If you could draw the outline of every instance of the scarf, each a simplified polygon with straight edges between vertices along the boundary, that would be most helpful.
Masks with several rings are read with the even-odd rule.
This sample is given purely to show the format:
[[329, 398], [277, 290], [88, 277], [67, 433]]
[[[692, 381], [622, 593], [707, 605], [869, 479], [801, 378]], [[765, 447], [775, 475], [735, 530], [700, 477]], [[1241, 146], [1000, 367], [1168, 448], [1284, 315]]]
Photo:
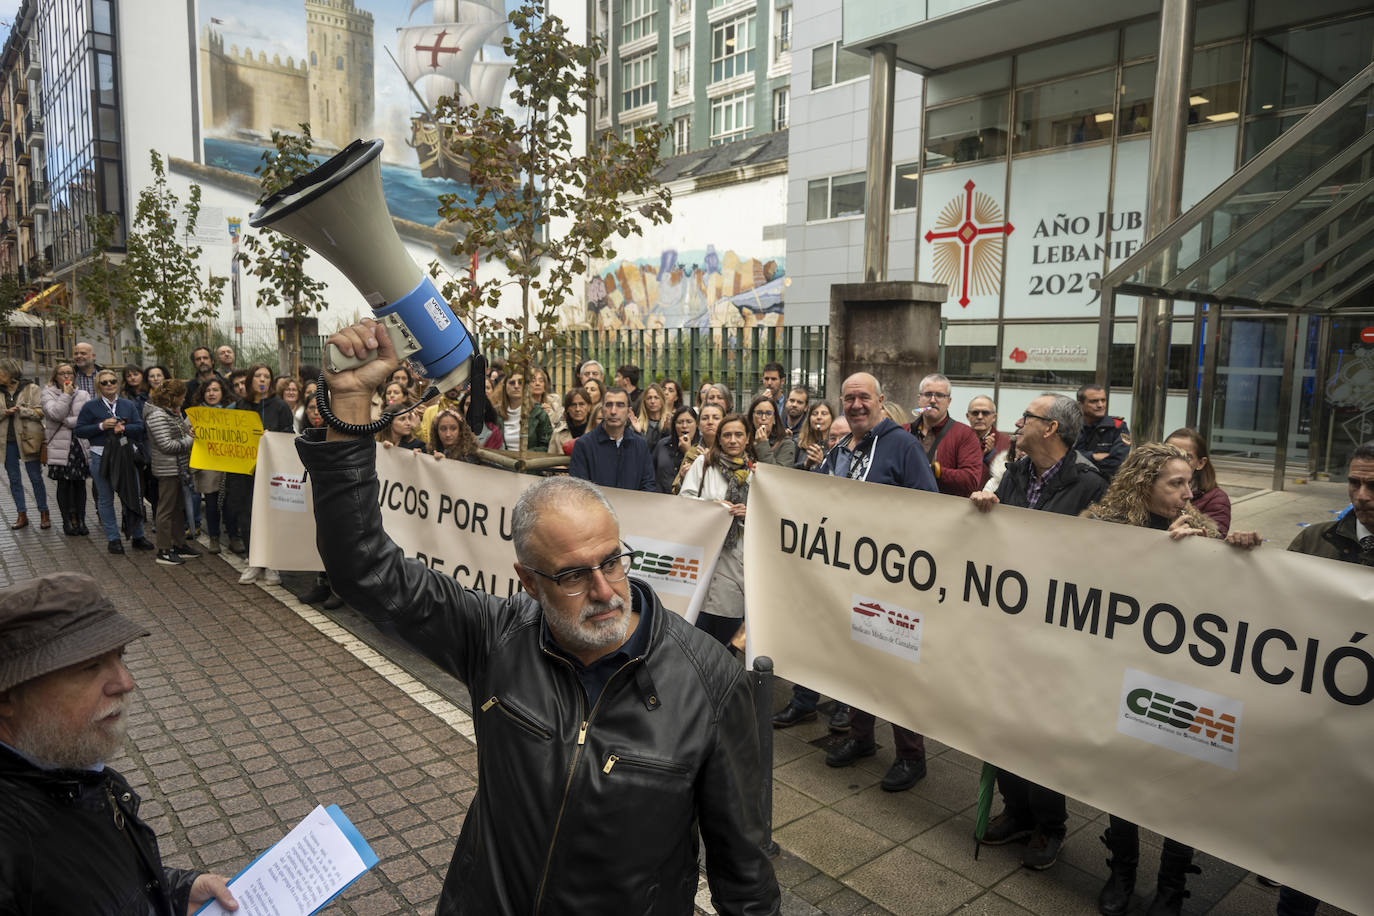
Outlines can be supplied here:
[[[749, 489], [749, 479], [752, 473], [752, 466], [742, 457], [733, 459], [722, 454], [717, 458], [715, 466], [727, 482], [725, 500], [731, 503], [746, 503]], [[742, 533], [744, 518], [734, 517], [724, 542], [724, 548], [732, 548], [737, 544]]]

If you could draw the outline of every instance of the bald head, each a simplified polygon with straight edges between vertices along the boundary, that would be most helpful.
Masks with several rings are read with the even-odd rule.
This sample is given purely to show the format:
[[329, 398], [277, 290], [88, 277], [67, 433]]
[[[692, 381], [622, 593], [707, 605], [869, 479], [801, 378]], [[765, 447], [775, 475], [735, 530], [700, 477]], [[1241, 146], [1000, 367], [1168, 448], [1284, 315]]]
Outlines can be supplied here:
[[847, 377], [842, 387], [842, 406], [844, 415], [856, 439], [862, 438], [885, 417], [883, 412], [885, 401], [880, 383], [872, 374], [861, 372]]

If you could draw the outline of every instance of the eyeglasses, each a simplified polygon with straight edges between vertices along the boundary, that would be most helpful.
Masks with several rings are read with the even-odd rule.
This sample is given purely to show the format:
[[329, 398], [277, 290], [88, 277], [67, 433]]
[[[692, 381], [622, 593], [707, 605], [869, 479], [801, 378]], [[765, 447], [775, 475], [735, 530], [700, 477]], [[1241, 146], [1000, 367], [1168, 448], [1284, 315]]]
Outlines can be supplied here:
[[626, 578], [635, 553], [622, 541], [621, 546], [625, 548], [624, 552], [608, 558], [595, 567], [578, 567], [555, 574], [549, 574], [527, 566], [525, 568], [552, 581], [567, 597], [577, 597], [586, 592], [593, 582], [594, 573], [598, 569], [607, 583], [618, 583]]
[[928, 399], [937, 400], [949, 398], [951, 394], [932, 391], [924, 391], [919, 393], [918, 397]]
[[97, 384], [103, 387], [106, 386], [114, 386], [118, 384], [116, 380], [100, 380]]
[[1034, 414], [1028, 411], [1022, 413], [1022, 420], [1036, 419], [1047, 423], [1058, 422], [1056, 421], [1044, 416]]
[[751, 412], [754, 417], [770, 417], [774, 416], [774, 411], [767, 408], [760, 408]]
[[62, 376], [74, 376], [74, 372], [71, 370], [59, 370], [55, 375]]
[[967, 413], [972, 417], [984, 417], [993, 415], [994, 411], [985, 409], [979, 410], [970, 409]]

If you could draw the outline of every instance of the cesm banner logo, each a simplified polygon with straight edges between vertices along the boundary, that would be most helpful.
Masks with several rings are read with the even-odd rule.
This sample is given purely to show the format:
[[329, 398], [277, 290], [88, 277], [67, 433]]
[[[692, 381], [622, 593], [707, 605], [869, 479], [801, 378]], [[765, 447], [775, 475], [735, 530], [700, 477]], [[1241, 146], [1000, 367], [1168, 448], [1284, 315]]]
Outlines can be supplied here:
[[1237, 770], [1242, 705], [1240, 701], [1128, 668], [1123, 679], [1117, 732], [1232, 770]]
[[702, 569], [702, 550], [698, 547], [644, 537], [634, 536], [631, 545], [635, 551], [631, 566], [632, 574], [652, 584], [657, 590], [680, 595], [690, 596], [696, 588]]
[[915, 663], [919, 663], [922, 623], [921, 613], [894, 604], [855, 593], [851, 597], [851, 640], [888, 653]]

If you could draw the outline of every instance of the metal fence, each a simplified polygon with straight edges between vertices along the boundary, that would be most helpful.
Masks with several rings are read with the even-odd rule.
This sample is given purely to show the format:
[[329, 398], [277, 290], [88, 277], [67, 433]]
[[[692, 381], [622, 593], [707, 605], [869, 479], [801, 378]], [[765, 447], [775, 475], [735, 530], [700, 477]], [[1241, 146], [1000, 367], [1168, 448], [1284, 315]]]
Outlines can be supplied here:
[[[640, 388], [669, 377], [679, 380], [693, 401], [700, 385], [707, 382], [724, 383], [731, 391], [737, 407], [747, 406], [748, 395], [759, 390], [763, 367], [770, 362], [782, 363], [789, 385], [806, 385], [816, 396], [825, 396], [828, 325], [742, 328], [677, 328], [671, 329], [568, 332], [564, 343], [556, 347], [546, 366], [556, 391], [565, 391], [574, 384], [574, 370], [583, 360], [594, 359], [603, 365], [608, 384], [619, 365], [632, 364], [642, 369]], [[488, 346], [488, 359], [504, 355], [515, 333], [498, 333]]]
[[[642, 369], [641, 387], [671, 377], [679, 380], [694, 402], [694, 392], [705, 382], [723, 383], [731, 390], [738, 408], [747, 406], [748, 395], [759, 390], [763, 366], [772, 361], [783, 364], [789, 385], [806, 385], [815, 396], [825, 396], [828, 325], [760, 328], [677, 328], [673, 329], [566, 332], [564, 344], [558, 345], [544, 367], [549, 373], [555, 390], [561, 393], [574, 385], [574, 371], [583, 360], [595, 359], [603, 365], [608, 385], [619, 365], [634, 364]], [[261, 322], [245, 326], [241, 350], [265, 357], [279, 346], [277, 327]], [[491, 334], [485, 352], [489, 360], [506, 354], [518, 332]], [[325, 336], [302, 335], [302, 363], [317, 364]], [[231, 327], [218, 326], [215, 342], [236, 343]]]

